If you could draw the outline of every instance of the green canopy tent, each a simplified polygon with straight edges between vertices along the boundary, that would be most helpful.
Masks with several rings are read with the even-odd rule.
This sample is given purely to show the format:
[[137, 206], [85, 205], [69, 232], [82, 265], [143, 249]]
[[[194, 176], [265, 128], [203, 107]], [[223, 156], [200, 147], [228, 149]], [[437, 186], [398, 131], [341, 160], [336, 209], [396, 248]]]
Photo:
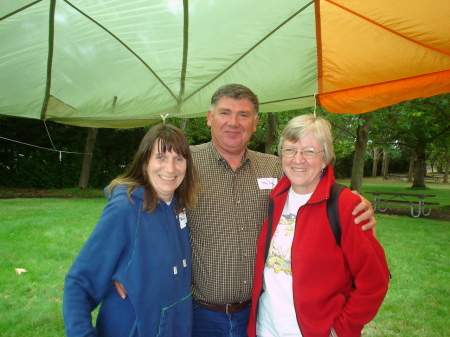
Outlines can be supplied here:
[[450, 1], [432, 0], [408, 2], [397, 0], [359, 1], [251, 0], [71, 0], [3, 0], [0, 7], [0, 115], [31, 118], [89, 127], [132, 127], [145, 125], [164, 116], [193, 117], [205, 115], [212, 93], [222, 84], [239, 83], [250, 87], [260, 98], [262, 112], [276, 112], [319, 104], [334, 113], [362, 113], [405, 100], [450, 92]]

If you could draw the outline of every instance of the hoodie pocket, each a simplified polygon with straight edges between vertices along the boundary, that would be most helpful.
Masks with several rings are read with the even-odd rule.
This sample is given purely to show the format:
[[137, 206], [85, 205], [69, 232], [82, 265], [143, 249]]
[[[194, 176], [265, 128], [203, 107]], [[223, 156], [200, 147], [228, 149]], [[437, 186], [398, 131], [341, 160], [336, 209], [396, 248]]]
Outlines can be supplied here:
[[174, 303], [173, 304], [162, 309], [160, 317], [159, 327], [157, 337], [162, 337], [191, 336], [192, 324], [193, 317], [192, 310], [192, 298], [190, 293], [187, 296]]

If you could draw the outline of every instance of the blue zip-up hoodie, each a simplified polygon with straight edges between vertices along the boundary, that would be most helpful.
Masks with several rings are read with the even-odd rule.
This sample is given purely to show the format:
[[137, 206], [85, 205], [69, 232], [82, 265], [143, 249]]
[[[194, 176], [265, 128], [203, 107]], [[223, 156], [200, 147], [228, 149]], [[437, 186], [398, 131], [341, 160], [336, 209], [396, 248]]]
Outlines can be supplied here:
[[[74, 262], [66, 277], [64, 289], [63, 314], [67, 336], [79, 337], [90, 336], [112, 337], [191, 336], [192, 322], [192, 307], [190, 290], [191, 282], [191, 257], [189, 237], [185, 214], [174, 214], [175, 197], [170, 205], [160, 201], [154, 211], [150, 213], [142, 211], [144, 188], [136, 188], [131, 195], [133, 202], [127, 197], [127, 188], [120, 186], [115, 188], [111, 199], [105, 207], [100, 219], [95, 228]], [[114, 280], [120, 281], [127, 293], [126, 299], [121, 299], [113, 285]], [[91, 312], [101, 303], [95, 329], [92, 325]]]

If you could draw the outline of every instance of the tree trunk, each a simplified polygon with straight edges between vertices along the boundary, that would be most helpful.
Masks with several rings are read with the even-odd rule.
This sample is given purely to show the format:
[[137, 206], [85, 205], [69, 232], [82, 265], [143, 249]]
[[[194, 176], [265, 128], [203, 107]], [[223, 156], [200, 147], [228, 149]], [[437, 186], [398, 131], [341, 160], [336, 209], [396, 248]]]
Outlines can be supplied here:
[[189, 119], [187, 118], [182, 118], [181, 120], [180, 131], [181, 129], [184, 133], [187, 128], [189, 124]]
[[[431, 176], [434, 177], [434, 165], [435, 167], [434, 162], [434, 160], [430, 160], [430, 166], [431, 172]], [[427, 170], [426, 173], [427, 175]]]
[[413, 178], [415, 169], [416, 153], [415, 149], [412, 149], [412, 151], [410, 159], [410, 163], [408, 177], [408, 181], [411, 182], [413, 181]]
[[268, 133], [265, 145], [265, 153], [273, 154], [273, 150], [272, 149], [273, 145], [275, 145], [277, 141], [278, 129], [278, 117], [276, 114], [269, 112], [268, 114], [267, 112], [268, 128], [267, 133], [268, 131]]
[[83, 162], [80, 176], [79, 180], [78, 187], [82, 189], [87, 189], [89, 180], [90, 170], [92, 157], [97, 135], [98, 133], [98, 128], [89, 128], [88, 131], [85, 148]]
[[372, 174], [372, 178], [376, 178], [377, 174], [378, 165], [379, 161], [379, 147], [375, 147], [373, 150], [373, 161]]
[[416, 148], [417, 157], [415, 163], [414, 179], [412, 187], [418, 187], [423, 188], [427, 186], [425, 186], [426, 166], [426, 154], [425, 147], [426, 149], [426, 144], [421, 144], [420, 148]]
[[357, 191], [361, 193], [362, 184], [364, 169], [364, 163], [369, 133], [372, 123], [372, 113], [360, 114], [359, 119], [361, 119], [365, 122], [357, 127], [357, 135], [355, 143], [355, 152], [354, 156], [350, 188]]
[[390, 160], [389, 153], [386, 149], [384, 150], [383, 151], [383, 157], [382, 172], [383, 180], [388, 180], [389, 162]]
[[446, 158], [446, 162], [444, 174], [443, 179], [443, 183], [448, 183], [448, 178], [450, 167], [450, 158]]

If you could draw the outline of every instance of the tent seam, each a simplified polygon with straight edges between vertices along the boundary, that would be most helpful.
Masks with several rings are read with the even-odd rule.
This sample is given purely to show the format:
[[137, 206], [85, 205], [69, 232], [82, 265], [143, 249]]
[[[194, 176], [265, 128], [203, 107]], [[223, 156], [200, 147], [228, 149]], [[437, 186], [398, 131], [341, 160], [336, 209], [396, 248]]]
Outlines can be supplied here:
[[49, 27], [49, 37], [47, 65], [47, 69], [46, 84], [40, 119], [45, 120], [45, 116], [48, 105], [49, 100], [52, 77], [53, 52], [54, 50], [54, 18], [55, 14], [56, 0], [50, 0]]
[[301, 96], [293, 97], [285, 99], [275, 100], [270, 101], [262, 102], [259, 103], [260, 106], [263, 105], [267, 104], [283, 102], [300, 99], [311, 97], [312, 97], [316, 94], [309, 94], [311, 95], [307, 95]]
[[175, 95], [171, 90], [164, 82], [148, 64], [138, 55], [124, 42], [120, 39], [113, 33], [104, 26], [82, 11], [74, 5], [68, 1], [64, 0], [67, 4], [84, 16], [91, 21], [100, 27], [111, 36], [115, 39], [131, 53], [148, 69], [170, 94], [175, 100], [177, 99]]
[[243, 54], [222, 71], [191, 94], [185, 98], [182, 102], [184, 102], [210, 84], [220, 77], [235, 65], [252, 51], [277, 31], [291, 20], [311, 5], [316, 0], [312, 0], [280, 24], [274, 29], [266, 35], [255, 44]]
[[411, 38], [398, 32], [394, 31], [394, 30], [372, 20], [365, 16], [339, 4], [333, 1], [329, 0], [323, 0], [340, 8], [373, 24], [392, 33], [413, 43], [434, 51], [438, 52], [443, 54], [450, 55], [450, 52], [447, 52], [427, 45]]
[[187, 66], [188, 51], [189, 37], [189, 0], [183, 0], [184, 12], [183, 36], [183, 55], [181, 71], [180, 86], [180, 90], [178, 98], [177, 97], [177, 102], [174, 113], [178, 113], [181, 108], [182, 97], [185, 91], [185, 85]]
[[322, 49], [322, 34], [321, 30], [320, 9], [320, 0], [315, 1], [315, 13], [316, 35], [317, 57], [317, 71], [318, 89], [318, 93], [321, 93], [323, 90], [323, 61], [322, 56], [323, 58]]
[[2, 17], [0, 17], [0, 21], [1, 21], [20, 12], [28, 8], [33, 6], [38, 3], [44, 1], [42, 0], [38, 0], [29, 4], [14, 11]]

